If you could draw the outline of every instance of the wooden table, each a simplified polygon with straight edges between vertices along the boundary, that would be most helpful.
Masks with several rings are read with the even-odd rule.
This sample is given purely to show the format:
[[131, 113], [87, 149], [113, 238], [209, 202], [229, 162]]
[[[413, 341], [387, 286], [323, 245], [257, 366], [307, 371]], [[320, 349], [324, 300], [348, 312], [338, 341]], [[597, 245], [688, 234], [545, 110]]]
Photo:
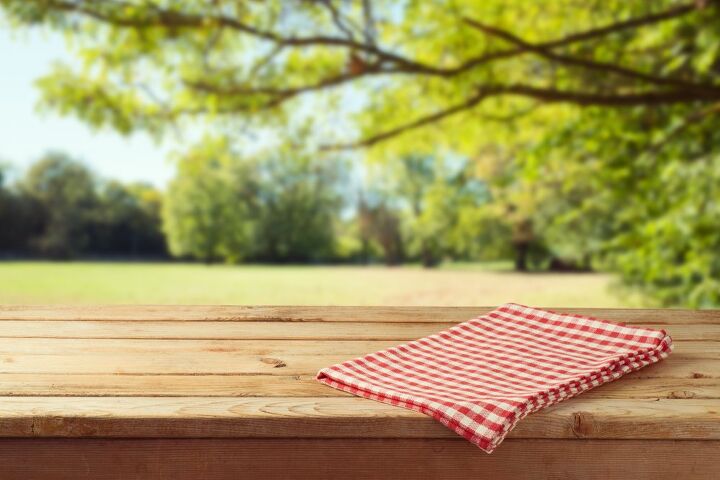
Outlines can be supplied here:
[[490, 310], [486, 307], [456, 308], [164, 306], [29, 307], [0, 307], [0, 479], [69, 479], [408, 478], [419, 479], [462, 478], [520, 479], [525, 478], [720, 478], [720, 311], [558, 309], [670, 331], [677, 349], [668, 360], [524, 419], [492, 456], [483, 453], [432, 420], [414, 412], [350, 396], [315, 382], [314, 375], [321, 367], [431, 333]]

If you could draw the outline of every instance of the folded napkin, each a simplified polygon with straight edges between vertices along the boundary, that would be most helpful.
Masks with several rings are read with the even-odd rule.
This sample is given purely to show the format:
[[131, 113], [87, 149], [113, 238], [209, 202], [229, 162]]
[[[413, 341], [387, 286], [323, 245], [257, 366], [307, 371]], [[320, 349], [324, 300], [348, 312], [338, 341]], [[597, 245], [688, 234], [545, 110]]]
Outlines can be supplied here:
[[672, 350], [672, 341], [665, 331], [631, 327], [582, 316], [558, 313], [514, 304], [506, 304], [489, 313], [424, 338], [321, 369], [316, 378], [326, 385], [366, 398], [417, 411], [432, 417], [488, 453], [492, 452], [519, 421], [529, 414], [598, 386], [667, 357]]

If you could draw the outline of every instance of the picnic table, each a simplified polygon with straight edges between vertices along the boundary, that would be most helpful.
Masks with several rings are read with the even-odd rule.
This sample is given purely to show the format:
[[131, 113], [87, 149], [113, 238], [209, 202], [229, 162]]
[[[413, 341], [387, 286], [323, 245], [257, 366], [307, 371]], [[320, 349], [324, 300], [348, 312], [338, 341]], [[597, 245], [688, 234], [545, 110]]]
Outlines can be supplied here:
[[489, 311], [491, 307], [274, 307], [226, 306], [104, 306], [100, 307], [0, 306], [0, 479], [121, 479], [462, 478], [518, 479], [523, 478], [676, 478], [720, 478], [720, 311], [553, 308], [557, 310], [667, 330], [674, 339], [675, 351], [667, 360], [525, 418], [492, 455], [484, 453], [433, 420], [415, 412], [351, 396], [316, 382], [313, 375], [322, 367], [436, 332]]

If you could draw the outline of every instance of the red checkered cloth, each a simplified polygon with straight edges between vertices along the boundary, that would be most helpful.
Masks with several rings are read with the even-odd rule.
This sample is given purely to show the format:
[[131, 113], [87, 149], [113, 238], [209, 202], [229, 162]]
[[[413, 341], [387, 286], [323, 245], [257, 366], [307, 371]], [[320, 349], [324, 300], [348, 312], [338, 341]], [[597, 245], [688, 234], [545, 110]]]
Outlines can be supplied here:
[[322, 369], [316, 377], [320, 382], [352, 394], [417, 411], [432, 417], [488, 453], [492, 452], [516, 424], [527, 415], [668, 357], [672, 348], [672, 341], [665, 331], [631, 327], [582, 316], [558, 313], [514, 304], [506, 304], [487, 314], [426, 337]]

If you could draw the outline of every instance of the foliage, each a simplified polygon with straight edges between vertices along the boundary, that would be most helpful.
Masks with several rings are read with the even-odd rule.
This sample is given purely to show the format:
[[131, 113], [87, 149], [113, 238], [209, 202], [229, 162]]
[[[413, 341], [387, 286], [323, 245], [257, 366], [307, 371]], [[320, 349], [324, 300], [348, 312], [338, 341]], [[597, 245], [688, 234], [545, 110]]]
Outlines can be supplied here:
[[165, 254], [165, 240], [161, 227], [161, 214], [162, 198], [161, 193], [153, 187], [140, 183], [125, 185], [115, 180], [100, 185], [97, 207], [93, 213], [90, 228], [90, 241], [87, 250], [99, 255], [116, 254], [120, 252], [130, 256], [147, 255], [161, 256]]
[[224, 141], [207, 141], [204, 146], [192, 150], [178, 162], [178, 175], [169, 185], [163, 210], [164, 230], [167, 236], [170, 252], [175, 255], [199, 258], [207, 262], [223, 259], [230, 261], [238, 261], [249, 253], [252, 231], [250, 206], [244, 199], [254, 195], [255, 185], [250, 178], [248, 166], [238, 163]]
[[[535, 173], [550, 172], [565, 190], [562, 198], [571, 199], [575, 196], [576, 202], [551, 202], [542, 215], [547, 223], [545, 233], [548, 237], [570, 235], [567, 241], [578, 255], [590, 255], [601, 265], [620, 271], [626, 284], [642, 288], [663, 304], [705, 307], [720, 303], [718, 284], [720, 277], [720, 228], [720, 157], [714, 148], [720, 139], [717, 129], [710, 129], [701, 123], [696, 110], [677, 106], [658, 109], [637, 109], [630, 114], [591, 109], [575, 120], [559, 127], [554, 141], [538, 147]], [[582, 162], [567, 163], [566, 157], [583, 151]], [[607, 140], [597, 137], [601, 131]]]
[[375, 190], [382, 190], [381, 197], [385, 199], [383, 210], [388, 212], [391, 207], [399, 219], [397, 223], [411, 258], [418, 258], [426, 268], [435, 266], [446, 256], [454, 258], [477, 258], [478, 249], [476, 245], [483, 229], [483, 221], [476, 213], [481, 205], [488, 202], [489, 195], [485, 185], [472, 175], [470, 163], [467, 159], [415, 154], [405, 156], [390, 165], [377, 165], [371, 183]]
[[58, 258], [64, 258], [74, 256], [86, 247], [88, 242], [87, 226], [97, 201], [94, 182], [91, 172], [82, 164], [71, 159], [63, 154], [51, 153], [38, 161], [28, 172], [22, 187], [28, 196], [43, 207], [44, 227], [42, 233], [32, 241], [36, 249], [42, 254]]
[[333, 158], [317, 158], [280, 151], [267, 158], [259, 158], [255, 163], [258, 188], [254, 206], [257, 217], [257, 228], [253, 240], [255, 247], [255, 258], [262, 261], [299, 262], [313, 261], [331, 258], [334, 252], [335, 224], [342, 206], [341, 189], [344, 166]]
[[0, 231], [0, 252], [16, 255], [36, 255], [55, 258], [69, 258], [81, 255], [116, 255], [133, 256], [146, 255], [165, 256], [164, 239], [160, 230], [159, 212], [161, 201], [160, 192], [146, 185], [124, 185], [118, 182], [102, 182], [80, 162], [60, 153], [51, 153], [38, 160], [18, 182], [8, 185], [0, 184], [0, 223], [4, 226]]
[[165, 227], [172, 253], [202, 259], [208, 262], [219, 260], [230, 262], [249, 260], [277, 262], [304, 261], [327, 259], [333, 255], [335, 223], [341, 204], [338, 182], [341, 171], [340, 164], [328, 159], [313, 159], [288, 152], [279, 151], [268, 157], [244, 158], [230, 148], [226, 139], [207, 139], [179, 160], [178, 175], [169, 187], [164, 211]]
[[36, 200], [32, 198], [24, 191], [7, 184], [4, 170], [0, 165], [0, 226], [0, 252], [14, 252], [23, 253], [28, 250], [28, 239], [41, 233], [43, 229], [44, 218], [42, 207]]
[[39, 83], [45, 106], [77, 115], [91, 125], [112, 127], [122, 132], [144, 129], [159, 134], [188, 118], [202, 118], [209, 122], [240, 117], [257, 125], [277, 126], [300, 105], [302, 96], [342, 98], [343, 87], [373, 93], [361, 116], [362, 138], [342, 144], [369, 146], [452, 117], [446, 129], [426, 128], [423, 137], [404, 143], [417, 149], [441, 141], [476, 148], [479, 119], [522, 110], [539, 102], [620, 107], [700, 102], [707, 104], [720, 101], [720, 90], [711, 76], [720, 49], [717, 0], [686, 2], [675, 0], [649, 2], [601, 1], [525, 1], [511, 6], [500, 0], [487, 1], [461, 0], [430, 2], [413, 0], [344, 2], [338, 1], [204, 2], [186, 1], [100, 2], [93, 0], [1, 0], [11, 22], [19, 26], [45, 25], [67, 34], [82, 66], [59, 65]]

